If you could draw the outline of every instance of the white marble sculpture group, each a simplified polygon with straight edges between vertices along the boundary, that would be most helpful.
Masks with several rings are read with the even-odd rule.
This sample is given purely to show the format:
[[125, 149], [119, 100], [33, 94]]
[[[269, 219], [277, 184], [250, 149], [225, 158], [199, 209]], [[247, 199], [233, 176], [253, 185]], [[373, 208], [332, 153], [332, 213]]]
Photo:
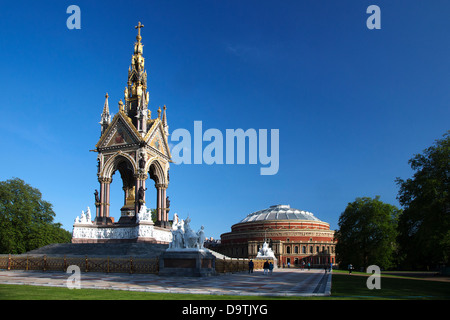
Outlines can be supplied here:
[[86, 212], [82, 211], [81, 216], [81, 218], [77, 216], [75, 220], [75, 224], [92, 224], [91, 218], [91, 214], [90, 209], [88, 206]]
[[136, 217], [136, 224], [134, 225], [119, 227], [97, 226], [92, 223], [91, 211], [89, 207], [81, 213], [81, 217], [76, 217], [72, 234], [73, 238], [80, 239], [124, 239], [147, 238], [153, 238], [161, 242], [169, 243], [169, 250], [177, 251], [181, 250], [202, 251], [208, 251], [204, 247], [205, 235], [203, 225], [198, 232], [194, 232], [190, 226], [191, 219], [189, 217], [184, 220], [179, 219], [178, 215], [174, 213], [174, 219], [171, 231], [154, 227], [151, 217], [151, 211], [143, 203]]
[[151, 210], [147, 209], [147, 208], [144, 203], [143, 205], [141, 205], [140, 209], [136, 217], [136, 223], [143, 222], [143, 221], [148, 222], [152, 222], [151, 214]]
[[168, 230], [159, 228], [155, 228], [151, 218], [151, 211], [144, 205], [142, 205], [136, 217], [136, 224], [134, 225], [119, 227], [121, 226], [98, 226], [92, 223], [90, 209], [88, 206], [86, 212], [82, 211], [81, 217], [76, 217], [73, 228], [72, 237], [76, 239], [93, 240], [97, 240], [112, 239], [117, 240], [143, 238], [152, 238], [157, 241], [164, 243], [169, 243], [172, 239], [172, 233]]
[[191, 229], [190, 224], [191, 220], [190, 220], [189, 216], [184, 220], [180, 220], [175, 213], [172, 228], [172, 241], [169, 245], [169, 247], [167, 250], [175, 251], [184, 250], [205, 250], [204, 245], [205, 238], [204, 227], [202, 226], [198, 232], [195, 232]]
[[277, 267], [277, 260], [274, 253], [270, 247], [268, 246], [267, 242], [264, 242], [262, 248], [261, 247], [257, 254], [256, 259], [272, 259], [274, 262], [275, 267]]

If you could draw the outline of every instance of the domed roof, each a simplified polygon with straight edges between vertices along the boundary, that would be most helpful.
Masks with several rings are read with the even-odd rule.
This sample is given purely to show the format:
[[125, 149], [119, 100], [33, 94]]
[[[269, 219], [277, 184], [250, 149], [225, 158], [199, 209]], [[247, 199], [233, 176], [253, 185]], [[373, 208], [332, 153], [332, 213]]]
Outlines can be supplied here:
[[317, 218], [310, 212], [300, 210], [290, 207], [290, 205], [274, 205], [266, 209], [255, 212], [249, 214], [242, 220], [239, 222], [241, 223], [257, 221], [274, 220], [301, 220], [322, 221]]

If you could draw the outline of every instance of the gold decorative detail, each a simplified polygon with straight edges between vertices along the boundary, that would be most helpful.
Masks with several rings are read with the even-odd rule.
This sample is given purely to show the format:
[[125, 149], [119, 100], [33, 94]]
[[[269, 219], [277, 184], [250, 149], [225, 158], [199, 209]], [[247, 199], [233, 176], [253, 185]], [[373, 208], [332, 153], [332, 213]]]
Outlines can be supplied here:
[[138, 34], [136, 38], [139, 43], [142, 39], [141, 34], [140, 35], [141, 30], [139, 30], [145, 26], [139, 21], [138, 24], [138, 26], [135, 26], [135, 29], [138, 29]]
[[126, 200], [126, 205], [134, 205], [135, 199], [135, 186], [131, 187], [133, 188], [128, 188], [127, 191], [128, 194]]
[[165, 126], [167, 124], [166, 109], [166, 105], [164, 105], [163, 108], [164, 112], [163, 110], [163, 114], [162, 121]]
[[98, 177], [98, 181], [101, 183], [110, 183], [112, 182], [112, 178], [102, 177]]

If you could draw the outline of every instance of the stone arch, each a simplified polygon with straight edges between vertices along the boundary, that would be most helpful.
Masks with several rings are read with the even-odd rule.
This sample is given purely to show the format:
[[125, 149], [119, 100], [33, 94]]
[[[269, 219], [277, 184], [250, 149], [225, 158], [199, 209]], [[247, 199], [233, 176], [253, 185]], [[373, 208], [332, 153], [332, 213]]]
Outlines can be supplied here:
[[103, 167], [103, 169], [101, 172], [101, 177], [113, 179], [112, 178], [113, 173], [117, 170], [120, 163], [124, 161], [128, 161], [133, 171], [133, 174], [136, 173], [137, 169], [136, 161], [129, 155], [125, 153], [119, 152], [121, 153], [117, 153], [111, 157], [107, 160]]
[[155, 184], [161, 184], [165, 185], [167, 184], [166, 179], [166, 174], [164, 169], [159, 160], [155, 157], [148, 161], [146, 168], [146, 172], [150, 173], [150, 178], [155, 181]]
[[118, 152], [112, 156], [105, 162], [99, 175], [100, 189], [100, 201], [96, 216], [97, 223], [104, 224], [108, 224], [114, 222], [110, 216], [110, 186], [116, 171], [119, 171], [120, 176], [122, 183], [122, 187], [124, 194], [123, 203], [124, 203], [121, 209], [121, 216], [119, 222], [132, 219], [135, 215], [136, 189], [136, 180], [135, 176], [136, 170], [136, 161], [129, 155], [122, 152]]
[[171, 226], [169, 226], [168, 215], [169, 209], [167, 206], [167, 201], [166, 190], [168, 186], [167, 175], [167, 166], [163, 165], [158, 157], [153, 157], [147, 161], [146, 167], [146, 174], [148, 173], [150, 177], [155, 183], [155, 187], [157, 192], [156, 197], [157, 223], [156, 221], [156, 226], [167, 228]]

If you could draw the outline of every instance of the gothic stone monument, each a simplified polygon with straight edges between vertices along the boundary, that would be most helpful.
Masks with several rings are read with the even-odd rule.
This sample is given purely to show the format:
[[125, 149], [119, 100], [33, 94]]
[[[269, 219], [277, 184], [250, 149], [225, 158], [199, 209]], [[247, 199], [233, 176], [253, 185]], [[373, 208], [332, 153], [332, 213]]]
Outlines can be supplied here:
[[[158, 107], [158, 116], [152, 119], [149, 105], [149, 94], [147, 90], [147, 73], [144, 67], [143, 47], [141, 33], [143, 25], [139, 22], [137, 27], [138, 31], [130, 66], [128, 70], [128, 79], [124, 94], [124, 103], [121, 99], [118, 104], [118, 113], [111, 119], [107, 93], [101, 117], [101, 136], [93, 151], [98, 153], [97, 159], [99, 190], [95, 190], [95, 217], [94, 222], [83, 213], [81, 218], [75, 219], [72, 242], [76, 243], [119, 242], [132, 242], [141, 241], [161, 243], [171, 243], [172, 235], [168, 221], [169, 203], [166, 193], [169, 182], [169, 165], [171, 157], [167, 138], [169, 134], [165, 105], [162, 112]], [[117, 223], [110, 215], [110, 185], [113, 178], [121, 178], [124, 194], [120, 218]], [[148, 175], [153, 181], [156, 192], [156, 201], [150, 206], [150, 200], [146, 195]], [[147, 207], [157, 207], [157, 221], [153, 224]]]

